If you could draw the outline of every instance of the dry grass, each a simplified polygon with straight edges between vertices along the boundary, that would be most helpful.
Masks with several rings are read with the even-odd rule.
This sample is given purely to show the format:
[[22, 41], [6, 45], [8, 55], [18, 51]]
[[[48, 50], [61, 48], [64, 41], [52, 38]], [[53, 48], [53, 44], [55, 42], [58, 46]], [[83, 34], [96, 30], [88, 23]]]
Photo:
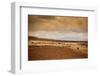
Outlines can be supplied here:
[[[57, 46], [52, 46], [54, 45], [50, 46], [28, 46], [28, 59], [31, 60], [48, 60], [63, 59], [73, 59], [84, 58], [88, 58], [88, 53], [87, 44], [85, 41], [83, 45], [83, 42], [69, 42], [68, 42], [68, 45], [70, 43], [70, 45], [66, 46], [61, 46], [63, 47], [59, 46], [61, 47]], [[75, 43], [74, 44], [74, 45], [71, 44]]]

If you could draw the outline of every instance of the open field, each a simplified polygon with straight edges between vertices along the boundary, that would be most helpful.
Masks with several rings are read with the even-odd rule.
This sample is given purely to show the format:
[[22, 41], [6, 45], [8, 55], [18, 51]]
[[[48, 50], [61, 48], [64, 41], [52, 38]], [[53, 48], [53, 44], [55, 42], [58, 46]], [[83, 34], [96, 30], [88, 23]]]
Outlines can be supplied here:
[[39, 39], [29, 38], [28, 51], [28, 60], [47, 60], [62, 59], [75, 59], [84, 58], [88, 58], [88, 42], [86, 41], [67, 41], [53, 40], [43, 39]]

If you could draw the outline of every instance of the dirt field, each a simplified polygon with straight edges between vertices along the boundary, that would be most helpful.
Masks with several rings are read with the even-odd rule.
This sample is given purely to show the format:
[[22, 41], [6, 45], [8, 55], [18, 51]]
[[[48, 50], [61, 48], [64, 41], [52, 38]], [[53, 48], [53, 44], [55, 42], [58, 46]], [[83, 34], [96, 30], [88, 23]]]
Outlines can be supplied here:
[[84, 58], [88, 58], [88, 42], [86, 41], [67, 41], [55, 40], [45, 39], [41, 39], [30, 37], [29, 36], [28, 47], [28, 59], [29, 61], [34, 60], [48, 60], [63, 59], [75, 59]]
[[57, 46], [28, 46], [28, 60], [48, 60], [63, 59], [75, 59], [84, 58], [88, 58], [88, 50], [86, 46], [84, 46], [88, 44], [86, 43], [83, 45], [80, 44], [79, 46], [79, 41], [77, 45], [76, 43], [76, 47], [74, 43], [74, 45], [72, 45], [72, 42], [70, 46], [69, 45], [67, 46], [62, 47], [64, 46], [61, 47]]

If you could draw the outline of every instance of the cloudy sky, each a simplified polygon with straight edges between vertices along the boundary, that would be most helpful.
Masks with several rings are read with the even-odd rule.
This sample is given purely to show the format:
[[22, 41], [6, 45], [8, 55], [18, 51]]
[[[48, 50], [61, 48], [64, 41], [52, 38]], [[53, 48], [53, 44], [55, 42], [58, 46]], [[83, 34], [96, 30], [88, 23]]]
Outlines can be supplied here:
[[65, 40], [80, 41], [87, 41], [88, 37], [87, 39], [88, 35], [87, 37], [88, 27], [87, 29], [88, 25], [88, 18], [86, 17], [80, 17], [64, 16], [39, 16], [29, 15], [28, 18], [28, 24], [29, 36], [31, 36], [41, 38], [55, 39], [60, 40]]

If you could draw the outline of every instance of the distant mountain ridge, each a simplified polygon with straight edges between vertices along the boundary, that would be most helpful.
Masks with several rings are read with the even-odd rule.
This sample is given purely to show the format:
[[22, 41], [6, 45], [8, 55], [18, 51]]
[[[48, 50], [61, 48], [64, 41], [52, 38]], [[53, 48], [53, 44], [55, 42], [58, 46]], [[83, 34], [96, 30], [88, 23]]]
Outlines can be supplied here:
[[49, 41], [58, 41], [62, 42], [60, 41], [65, 42], [88, 42], [86, 41], [72, 41], [62, 40], [50, 39], [45, 38], [41, 38], [30, 36], [28, 36], [28, 40], [36, 40]]

